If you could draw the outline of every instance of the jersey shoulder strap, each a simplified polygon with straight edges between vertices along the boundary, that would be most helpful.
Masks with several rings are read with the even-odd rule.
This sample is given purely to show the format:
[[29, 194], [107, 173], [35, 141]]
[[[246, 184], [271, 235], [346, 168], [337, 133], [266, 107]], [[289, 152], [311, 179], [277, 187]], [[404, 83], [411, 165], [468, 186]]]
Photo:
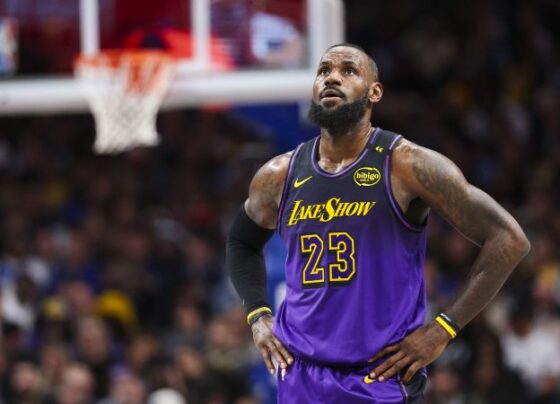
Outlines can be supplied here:
[[380, 153], [385, 156], [391, 154], [393, 149], [397, 143], [400, 138], [401, 140], [402, 135], [389, 131], [382, 129], [380, 129], [376, 135], [374, 141], [368, 144], [367, 146], [370, 150], [375, 152]]
[[299, 145], [294, 157], [294, 167], [293, 172], [299, 175], [304, 175], [308, 173], [311, 169], [312, 163], [312, 159], [316, 156], [313, 156], [313, 151], [315, 144], [317, 140], [317, 136]]

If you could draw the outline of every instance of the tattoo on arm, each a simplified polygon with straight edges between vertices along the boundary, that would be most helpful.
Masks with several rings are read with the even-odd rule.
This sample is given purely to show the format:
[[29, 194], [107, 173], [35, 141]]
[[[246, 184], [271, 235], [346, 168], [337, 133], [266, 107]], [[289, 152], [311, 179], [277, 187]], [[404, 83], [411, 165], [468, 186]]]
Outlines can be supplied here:
[[245, 203], [245, 208], [248, 216], [256, 223], [262, 227], [270, 229], [275, 229], [279, 205], [288, 170], [289, 162], [292, 152], [289, 152], [273, 158], [259, 169], [252, 180], [249, 191], [249, 197]]
[[408, 174], [410, 178], [405, 181], [412, 191], [471, 241], [482, 247], [473, 265], [467, 281], [457, 300], [447, 312], [460, 326], [464, 326], [486, 306], [501, 288], [513, 269], [526, 254], [529, 248], [529, 242], [515, 219], [489, 195], [468, 183], [456, 165], [439, 153], [406, 142], [401, 148], [404, 164], [403, 173]]
[[412, 165], [413, 171], [418, 183], [424, 188], [421, 197], [437, 211], [470, 240], [480, 246], [493, 230], [515, 225], [515, 220], [494, 200], [484, 192], [468, 183], [456, 165], [443, 156], [435, 152], [424, 149], [417, 153]]

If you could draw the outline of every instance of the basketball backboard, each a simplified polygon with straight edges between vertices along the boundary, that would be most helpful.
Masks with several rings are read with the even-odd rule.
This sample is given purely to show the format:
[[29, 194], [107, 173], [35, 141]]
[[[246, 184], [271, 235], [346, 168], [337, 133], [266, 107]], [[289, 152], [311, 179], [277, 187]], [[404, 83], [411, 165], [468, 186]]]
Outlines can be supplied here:
[[162, 107], [169, 108], [221, 103], [254, 103], [309, 99], [316, 61], [327, 47], [343, 40], [344, 24], [342, 0], [160, 0], [156, 2], [139, 2], [135, 0], [59, 0], [40, 1], [30, 0], [0, 0], [0, 15], [16, 21], [18, 28], [19, 62], [16, 74], [0, 80], [0, 114], [80, 112], [88, 110], [82, 90], [72, 74], [73, 61], [80, 53], [93, 54], [100, 50], [127, 47], [162, 47], [174, 52], [178, 57], [173, 80]]

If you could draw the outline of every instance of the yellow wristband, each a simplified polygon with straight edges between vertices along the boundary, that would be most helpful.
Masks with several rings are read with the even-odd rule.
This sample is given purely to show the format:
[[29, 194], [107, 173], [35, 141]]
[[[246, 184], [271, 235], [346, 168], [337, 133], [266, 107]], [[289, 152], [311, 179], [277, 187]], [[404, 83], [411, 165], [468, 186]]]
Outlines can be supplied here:
[[457, 334], [453, 328], [440, 316], [437, 316], [435, 320], [449, 333], [452, 338], [455, 338]]
[[247, 315], [247, 322], [250, 326], [251, 322], [251, 320], [257, 315], [264, 312], [268, 312], [268, 313], [272, 314], [272, 310], [270, 308], [266, 307], [263, 307], [256, 309], [251, 312]]

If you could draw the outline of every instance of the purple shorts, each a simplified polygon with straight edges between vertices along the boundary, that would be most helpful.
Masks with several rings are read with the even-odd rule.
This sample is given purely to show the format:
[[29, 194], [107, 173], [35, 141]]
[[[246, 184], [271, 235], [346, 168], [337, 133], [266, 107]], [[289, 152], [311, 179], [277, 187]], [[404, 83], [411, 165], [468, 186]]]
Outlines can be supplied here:
[[424, 403], [423, 392], [426, 384], [427, 376], [425, 368], [417, 372], [410, 383], [406, 385], [400, 382], [400, 375], [383, 382], [372, 382], [367, 375], [378, 364], [374, 364], [361, 368], [326, 367], [296, 358], [293, 364], [283, 373], [279, 368], [278, 375], [278, 404], [408, 404]]

